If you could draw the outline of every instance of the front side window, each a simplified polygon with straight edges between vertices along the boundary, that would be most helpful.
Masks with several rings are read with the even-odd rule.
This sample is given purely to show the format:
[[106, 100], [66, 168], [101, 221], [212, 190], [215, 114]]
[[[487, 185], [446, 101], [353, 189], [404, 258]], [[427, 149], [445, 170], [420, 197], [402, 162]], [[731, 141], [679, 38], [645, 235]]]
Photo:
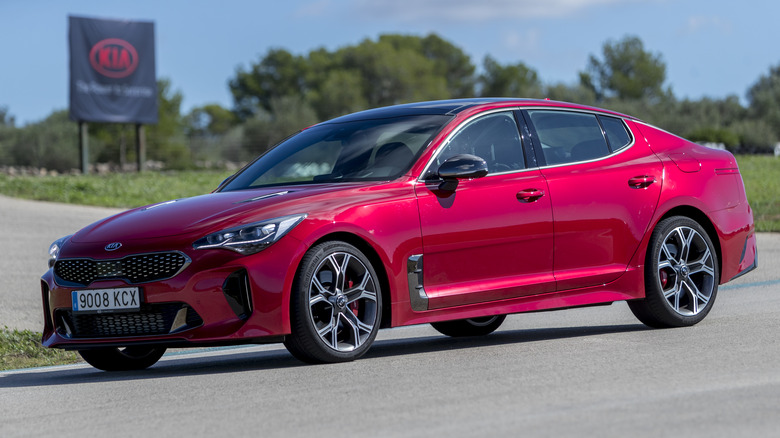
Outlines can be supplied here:
[[519, 132], [512, 112], [500, 112], [481, 117], [470, 122], [456, 133], [447, 143], [436, 158], [436, 166], [440, 165], [450, 157], [460, 154], [469, 154], [477, 156], [485, 160], [488, 166], [489, 174], [494, 174], [519, 170], [525, 168], [523, 150]]
[[451, 120], [451, 116], [433, 115], [406, 116], [335, 123], [324, 123], [305, 130], [291, 137], [266, 153], [227, 184], [222, 191], [288, 184], [306, 184], [336, 182], [379, 181], [398, 178], [410, 169], [416, 158], [445, 124]]
[[591, 160], [609, 155], [610, 152], [598, 121], [595, 115], [575, 112], [540, 110], [530, 110], [528, 113], [537, 133], [547, 165], [554, 165]]

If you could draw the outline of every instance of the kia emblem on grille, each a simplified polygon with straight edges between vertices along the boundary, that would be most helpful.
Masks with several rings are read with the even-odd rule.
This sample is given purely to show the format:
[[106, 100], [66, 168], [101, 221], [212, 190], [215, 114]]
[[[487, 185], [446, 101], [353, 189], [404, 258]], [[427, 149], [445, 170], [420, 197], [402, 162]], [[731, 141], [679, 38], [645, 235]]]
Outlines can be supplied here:
[[118, 249], [123, 245], [119, 242], [115, 242], [107, 245], [103, 248], [107, 251], [113, 251]]

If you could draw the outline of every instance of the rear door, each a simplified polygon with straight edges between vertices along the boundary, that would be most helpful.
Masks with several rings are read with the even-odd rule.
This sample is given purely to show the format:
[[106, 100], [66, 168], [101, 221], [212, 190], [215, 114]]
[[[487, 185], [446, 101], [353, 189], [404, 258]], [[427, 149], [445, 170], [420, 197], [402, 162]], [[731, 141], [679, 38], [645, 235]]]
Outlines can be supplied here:
[[548, 184], [555, 226], [554, 249], [554, 271], [558, 291], [605, 284], [618, 278], [626, 269], [648, 227], [658, 203], [663, 177], [663, 165], [644, 141], [640, 133], [638, 137], [621, 118], [582, 112], [542, 109], [523, 111], [524, 115], [534, 133], [535, 146], [542, 164], [541, 171]]

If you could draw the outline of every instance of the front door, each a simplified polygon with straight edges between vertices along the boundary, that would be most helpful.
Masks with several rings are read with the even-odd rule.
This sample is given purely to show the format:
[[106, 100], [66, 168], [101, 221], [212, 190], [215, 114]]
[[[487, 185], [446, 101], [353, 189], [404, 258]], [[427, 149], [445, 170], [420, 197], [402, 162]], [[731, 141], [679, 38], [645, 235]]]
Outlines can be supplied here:
[[546, 182], [538, 169], [527, 169], [521, 138], [512, 111], [505, 111], [482, 116], [464, 124], [434, 158], [433, 169], [453, 155], [465, 153], [479, 156], [487, 161], [489, 173], [486, 177], [460, 181], [456, 190], [451, 192], [439, 190], [436, 183], [421, 181], [416, 186], [423, 238], [423, 282], [430, 310], [510, 298], [553, 291], [555, 286], [552, 270], [553, 231], [551, 205]]

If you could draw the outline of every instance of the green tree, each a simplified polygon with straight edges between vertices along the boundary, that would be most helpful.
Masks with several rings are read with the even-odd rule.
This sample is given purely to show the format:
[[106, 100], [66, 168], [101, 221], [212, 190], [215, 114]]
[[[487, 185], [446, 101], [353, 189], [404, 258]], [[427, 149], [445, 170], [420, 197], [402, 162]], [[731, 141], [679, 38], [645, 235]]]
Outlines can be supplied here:
[[774, 146], [778, 140], [775, 128], [762, 120], [751, 119], [737, 122], [731, 128], [735, 134], [739, 137], [739, 147], [738, 152], [743, 153], [764, 153], [762, 154], [772, 153]]
[[236, 125], [238, 121], [236, 115], [231, 111], [218, 104], [207, 104], [193, 108], [184, 120], [186, 133], [190, 136], [206, 137], [223, 135]]
[[580, 80], [583, 85], [593, 90], [599, 101], [606, 98], [631, 99], [658, 98], [671, 93], [662, 89], [663, 84], [666, 78], [666, 66], [660, 54], [656, 54], [646, 51], [641, 40], [635, 36], [626, 36], [620, 41], [607, 41], [602, 48], [602, 61], [591, 54], [585, 71], [580, 73]]
[[135, 130], [133, 125], [116, 123], [91, 123], [88, 125], [89, 137], [89, 157], [91, 162], [108, 163], [114, 163], [124, 167], [129, 161], [135, 157]]
[[757, 82], [750, 87], [747, 93], [749, 104], [751, 119], [757, 120], [761, 120], [773, 128], [776, 138], [780, 138], [780, 65], [769, 68], [769, 73], [760, 77]]
[[365, 109], [369, 107], [368, 102], [364, 96], [363, 90], [366, 88], [363, 77], [357, 70], [334, 69], [323, 74], [320, 82], [317, 87], [312, 89], [307, 97], [319, 118], [324, 120]]
[[521, 62], [514, 64], [506, 65], [502, 65], [489, 55], [486, 55], [483, 62], [484, 73], [480, 75], [479, 82], [481, 86], [481, 95], [485, 97], [543, 97], [541, 94], [542, 86], [536, 71], [530, 68]]
[[337, 58], [341, 60], [343, 69], [355, 71], [362, 77], [364, 98], [370, 107], [376, 107], [416, 101], [447, 98], [449, 94], [445, 76], [436, 75], [436, 64], [423, 53], [408, 45], [398, 44], [394, 37], [382, 36], [379, 41], [365, 40], [358, 45], [341, 49], [337, 54]]
[[740, 144], [740, 137], [734, 132], [732, 130], [711, 125], [709, 126], [698, 128], [689, 132], [685, 137], [692, 141], [714, 143], [721, 143], [731, 150]]
[[307, 89], [306, 82], [308, 63], [304, 57], [293, 55], [285, 49], [271, 49], [259, 62], [253, 65], [247, 71], [242, 68], [237, 69], [235, 78], [230, 80], [229, 85], [234, 101], [236, 114], [243, 120], [251, 116], [260, 109], [271, 111], [271, 101], [276, 98], [291, 96], [303, 96]]
[[38, 167], [60, 171], [67, 171], [79, 166], [79, 159], [77, 138], [78, 132], [77, 125], [70, 121], [67, 109], [54, 112], [44, 120], [14, 130], [9, 139], [8, 157], [11, 165]]
[[308, 126], [317, 123], [317, 117], [314, 111], [302, 97], [288, 96], [273, 99], [270, 103], [271, 111], [260, 110], [252, 119], [246, 121], [244, 125], [244, 149], [250, 158], [264, 152], [285, 138]]
[[234, 100], [234, 111], [241, 120], [247, 120], [256, 114], [272, 112], [271, 103], [277, 98], [291, 98], [302, 99], [313, 109], [320, 120], [367, 108], [416, 101], [471, 96], [474, 89], [474, 66], [462, 50], [433, 33], [425, 37], [387, 34], [375, 40], [366, 39], [357, 44], [330, 51], [324, 48], [313, 50], [306, 56], [294, 55], [283, 49], [269, 50], [258, 62], [245, 69], [240, 67], [229, 84]]
[[158, 123], [146, 127], [147, 146], [146, 150], [147, 158], [163, 162], [168, 169], [181, 169], [193, 167], [192, 157], [187, 147], [185, 136], [185, 126], [181, 111], [181, 105], [184, 95], [179, 91], [174, 91], [170, 79], [165, 78], [157, 80], [158, 96]]
[[0, 165], [6, 165], [11, 164], [10, 152], [11, 143], [17, 131], [14, 126], [15, 122], [14, 118], [8, 112], [8, 106], [0, 106]]
[[397, 50], [407, 49], [421, 54], [427, 59], [433, 63], [432, 73], [445, 79], [448, 97], [452, 98], [469, 97], [474, 94], [475, 77], [474, 79], [475, 68], [469, 56], [459, 48], [436, 34], [432, 33], [422, 38], [417, 36], [390, 34], [379, 36], [379, 43], [389, 43]]
[[14, 127], [15, 123], [15, 119], [8, 111], [8, 106], [0, 106], [0, 127]]
[[238, 124], [238, 119], [234, 113], [218, 104], [207, 104], [193, 108], [184, 118], [185, 132], [192, 158], [197, 166], [212, 167], [225, 160], [232, 161], [240, 161], [244, 159], [241, 149], [243, 134], [243, 130]]
[[544, 93], [545, 97], [553, 100], [571, 102], [587, 105], [594, 105], [596, 102], [596, 98], [595, 94], [591, 89], [580, 84], [570, 85], [562, 83], [555, 83], [557, 84], [546, 85]]

